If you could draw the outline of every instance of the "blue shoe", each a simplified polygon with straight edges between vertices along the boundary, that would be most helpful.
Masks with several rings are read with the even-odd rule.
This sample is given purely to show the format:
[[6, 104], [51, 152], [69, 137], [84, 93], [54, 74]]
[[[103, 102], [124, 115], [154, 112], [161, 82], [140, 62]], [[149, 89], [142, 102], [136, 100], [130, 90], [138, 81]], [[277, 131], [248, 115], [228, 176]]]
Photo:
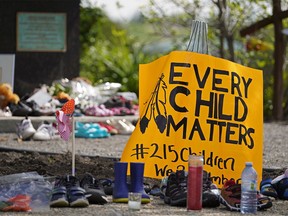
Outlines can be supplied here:
[[52, 191], [52, 196], [50, 200], [50, 207], [68, 207], [69, 205], [69, 203], [67, 197], [67, 192], [65, 184], [65, 178], [63, 177], [56, 177], [56, 178], [53, 190]]
[[283, 200], [288, 200], [288, 170], [287, 168], [283, 175], [281, 175], [277, 177], [271, 181], [272, 186], [274, 187], [277, 192], [279, 198]]
[[272, 179], [271, 178], [267, 178], [267, 179], [262, 180], [260, 184], [260, 193], [266, 196], [274, 197], [276, 200], [278, 197], [278, 195], [276, 191], [272, 185], [271, 183]]
[[85, 207], [89, 206], [89, 202], [86, 197], [85, 195], [85, 191], [84, 189], [80, 187], [80, 183], [78, 179], [76, 177], [67, 175], [69, 176], [66, 176], [66, 181], [67, 197], [71, 208], [72, 207]]
[[273, 187], [276, 189], [279, 199], [286, 200], [288, 200], [288, 178], [284, 178], [282, 179], [278, 182], [275, 184], [273, 184]]
[[105, 138], [110, 136], [107, 129], [102, 127], [100, 127], [100, 125], [96, 123], [86, 123], [84, 124], [80, 122], [76, 122], [75, 133], [75, 137], [82, 138]]

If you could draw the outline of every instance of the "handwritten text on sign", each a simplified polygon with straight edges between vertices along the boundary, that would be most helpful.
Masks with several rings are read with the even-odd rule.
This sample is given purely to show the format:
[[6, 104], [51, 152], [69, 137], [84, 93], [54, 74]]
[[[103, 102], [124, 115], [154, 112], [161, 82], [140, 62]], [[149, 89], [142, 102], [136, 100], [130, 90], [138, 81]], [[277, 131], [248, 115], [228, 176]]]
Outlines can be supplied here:
[[[121, 160], [126, 161], [140, 161], [146, 163], [145, 176], [161, 178], [178, 169], [186, 169], [189, 154], [204, 155], [204, 169], [210, 172], [213, 177], [217, 179], [219, 184], [223, 184], [223, 179], [231, 178], [238, 179], [246, 161], [253, 161], [258, 173], [262, 173], [262, 133], [263, 129], [262, 120], [262, 72], [221, 59], [206, 55], [186, 52], [174, 52], [149, 64], [140, 66], [140, 119], [124, 150]], [[155, 76], [155, 82], [151, 82], [151, 77]]]

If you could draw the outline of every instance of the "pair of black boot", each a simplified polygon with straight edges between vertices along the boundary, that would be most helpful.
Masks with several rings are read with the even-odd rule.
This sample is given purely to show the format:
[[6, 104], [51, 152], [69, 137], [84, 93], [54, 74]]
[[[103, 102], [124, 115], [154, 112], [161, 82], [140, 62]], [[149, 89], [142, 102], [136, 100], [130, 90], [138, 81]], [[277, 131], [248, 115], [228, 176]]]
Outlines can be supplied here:
[[127, 183], [127, 177], [128, 163], [126, 162], [116, 162], [114, 165], [114, 178], [115, 176], [113, 191], [113, 202], [118, 203], [128, 203], [128, 196], [129, 192], [139, 193], [143, 194], [142, 195], [141, 203], [150, 203], [150, 199], [149, 195], [145, 192], [144, 187], [143, 180], [144, 182], [144, 163], [138, 162], [130, 162], [130, 184]]

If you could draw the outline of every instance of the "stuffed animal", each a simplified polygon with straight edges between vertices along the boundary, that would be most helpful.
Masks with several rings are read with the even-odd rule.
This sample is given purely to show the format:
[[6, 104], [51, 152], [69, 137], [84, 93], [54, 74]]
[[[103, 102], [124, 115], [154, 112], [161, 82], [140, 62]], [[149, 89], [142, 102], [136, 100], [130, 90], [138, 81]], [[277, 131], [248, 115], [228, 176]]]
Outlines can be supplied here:
[[18, 104], [18, 103], [20, 99], [18, 95], [14, 93], [13, 93], [11, 85], [7, 83], [0, 83], [0, 108], [2, 109], [6, 108], [9, 104], [9, 103]]

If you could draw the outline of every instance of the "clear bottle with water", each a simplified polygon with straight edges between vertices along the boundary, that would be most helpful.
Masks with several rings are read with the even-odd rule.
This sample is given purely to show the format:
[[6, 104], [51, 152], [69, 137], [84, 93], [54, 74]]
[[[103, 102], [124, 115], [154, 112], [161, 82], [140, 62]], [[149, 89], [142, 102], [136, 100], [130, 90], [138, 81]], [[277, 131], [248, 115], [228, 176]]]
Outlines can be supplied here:
[[253, 166], [252, 162], [245, 162], [245, 167], [242, 173], [241, 178], [241, 213], [244, 214], [256, 214], [257, 210], [257, 173]]

